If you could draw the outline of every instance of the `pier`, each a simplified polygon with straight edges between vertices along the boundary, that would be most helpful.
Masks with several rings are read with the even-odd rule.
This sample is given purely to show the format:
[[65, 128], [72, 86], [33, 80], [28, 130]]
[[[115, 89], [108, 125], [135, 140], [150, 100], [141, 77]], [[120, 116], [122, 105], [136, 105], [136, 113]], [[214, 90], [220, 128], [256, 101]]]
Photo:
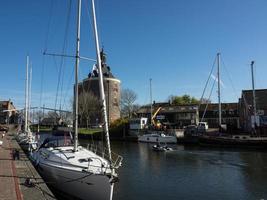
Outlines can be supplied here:
[[[54, 200], [56, 199], [53, 194], [47, 186], [44, 181], [40, 176], [26, 155], [20, 147], [14, 137], [15, 130], [10, 130], [2, 139], [2, 134], [0, 134], [1, 138], [0, 139], [3, 143], [0, 147], [0, 199], [3, 200]], [[16, 150], [17, 152], [14, 160], [13, 154]]]

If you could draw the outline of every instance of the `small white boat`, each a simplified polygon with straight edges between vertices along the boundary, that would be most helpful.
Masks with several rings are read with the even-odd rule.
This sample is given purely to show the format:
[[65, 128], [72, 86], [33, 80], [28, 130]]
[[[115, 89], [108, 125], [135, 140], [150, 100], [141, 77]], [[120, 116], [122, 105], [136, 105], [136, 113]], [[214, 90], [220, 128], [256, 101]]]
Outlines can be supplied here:
[[3, 141], [0, 140], [0, 146], [2, 146], [3, 142]]
[[145, 134], [138, 137], [138, 141], [140, 142], [155, 143], [177, 143], [177, 139], [175, 136], [167, 135], [163, 134], [165, 133], [153, 133], [149, 134]]
[[160, 143], [159, 143], [155, 145], [153, 145], [152, 149], [155, 151], [173, 151], [173, 148], [169, 147], [165, 144], [166, 145], [160, 145]]

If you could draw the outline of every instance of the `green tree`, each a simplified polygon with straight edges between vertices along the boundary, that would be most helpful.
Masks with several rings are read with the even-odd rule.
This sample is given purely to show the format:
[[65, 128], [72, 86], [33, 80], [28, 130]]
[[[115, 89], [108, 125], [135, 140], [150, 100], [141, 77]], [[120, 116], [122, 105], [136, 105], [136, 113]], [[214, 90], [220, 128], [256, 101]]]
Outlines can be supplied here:
[[199, 100], [194, 97], [192, 97], [189, 95], [186, 94], [182, 96], [170, 96], [169, 99], [172, 103], [172, 104], [177, 105], [192, 104], [198, 104], [199, 102]]

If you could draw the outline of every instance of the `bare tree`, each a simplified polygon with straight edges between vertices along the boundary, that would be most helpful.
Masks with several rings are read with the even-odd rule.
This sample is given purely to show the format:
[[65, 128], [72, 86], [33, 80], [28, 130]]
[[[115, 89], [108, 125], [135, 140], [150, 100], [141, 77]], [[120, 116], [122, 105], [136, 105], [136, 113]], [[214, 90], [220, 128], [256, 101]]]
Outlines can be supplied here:
[[133, 90], [129, 89], [123, 89], [121, 93], [121, 115], [124, 116], [128, 116], [126, 117], [131, 118], [134, 111], [135, 106], [134, 102], [136, 101], [137, 97], [137, 95]]
[[98, 118], [100, 114], [101, 107], [99, 99], [91, 92], [84, 92], [79, 95], [78, 108], [79, 114], [81, 118], [80, 117], [80, 122], [82, 125], [85, 120], [86, 124], [87, 129], [89, 125], [89, 122], [92, 122], [92, 120]]

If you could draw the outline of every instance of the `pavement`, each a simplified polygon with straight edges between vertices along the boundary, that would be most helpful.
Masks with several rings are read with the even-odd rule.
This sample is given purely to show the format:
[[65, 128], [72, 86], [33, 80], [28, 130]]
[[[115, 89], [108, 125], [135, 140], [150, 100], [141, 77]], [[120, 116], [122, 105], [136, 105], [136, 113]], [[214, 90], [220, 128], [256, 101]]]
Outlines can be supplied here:
[[[26, 155], [22, 150], [14, 138], [13, 134], [14, 132], [8, 132], [2, 139], [2, 134], [0, 134], [0, 139], [3, 143], [0, 146], [0, 200], [54, 200], [56, 199], [53, 194], [47, 186], [43, 180], [37, 172], [30, 161]], [[14, 150], [18, 150], [20, 159], [13, 160], [13, 154]], [[26, 184], [26, 179], [31, 180], [31, 184]]]

